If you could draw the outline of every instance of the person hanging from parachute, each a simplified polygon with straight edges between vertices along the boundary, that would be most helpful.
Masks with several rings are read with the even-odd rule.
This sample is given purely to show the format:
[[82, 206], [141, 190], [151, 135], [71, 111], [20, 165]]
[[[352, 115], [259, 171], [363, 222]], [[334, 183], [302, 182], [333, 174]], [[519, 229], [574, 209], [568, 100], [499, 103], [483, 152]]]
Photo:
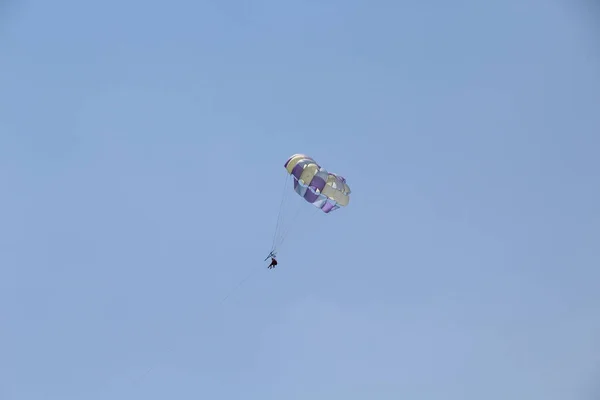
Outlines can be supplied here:
[[[343, 176], [329, 172], [318, 164], [314, 159], [304, 154], [293, 154], [286, 162], [283, 167], [287, 170], [286, 183], [287, 187], [287, 178], [293, 177], [294, 182], [293, 191], [295, 192], [307, 202], [326, 214], [348, 205], [351, 191]], [[283, 198], [280, 208], [272, 250], [265, 260], [271, 257], [271, 264], [267, 267], [272, 270], [277, 265], [276, 256], [276, 252], [281, 245], [287, 234], [289, 229], [285, 229], [283, 233], [280, 232], [280, 219], [284, 200]]]
[[264, 261], [267, 261], [270, 257], [271, 259], [271, 263], [268, 267], [269, 269], [273, 269], [278, 263], [276, 259], [276, 253], [273, 251], [271, 251]]
[[275, 268], [278, 263], [274, 256], [271, 257], [271, 262], [269, 266], [267, 267], [270, 269], [271, 269]]

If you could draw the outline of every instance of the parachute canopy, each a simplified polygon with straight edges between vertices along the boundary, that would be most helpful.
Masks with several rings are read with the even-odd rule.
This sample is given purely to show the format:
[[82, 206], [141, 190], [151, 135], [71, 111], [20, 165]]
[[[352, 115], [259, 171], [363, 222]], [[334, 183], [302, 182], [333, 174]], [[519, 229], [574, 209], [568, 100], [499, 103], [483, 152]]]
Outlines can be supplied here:
[[308, 156], [303, 154], [294, 154], [288, 159], [284, 165], [287, 171], [294, 179], [294, 189], [297, 194], [316, 207], [327, 213], [348, 205], [351, 191], [344, 177], [328, 171], [317, 164], [315, 160]]
[[[326, 214], [348, 205], [351, 191], [344, 177], [330, 172], [323, 168], [312, 158], [304, 154], [293, 154], [284, 164], [286, 171], [283, 193], [279, 210], [271, 251], [267, 259], [277, 254], [290, 231], [308, 225], [314, 230], [316, 221], [311, 221], [305, 213], [312, 210], [315, 214], [321, 211]], [[296, 210], [295, 216], [288, 219], [287, 213], [288, 200], [292, 201]], [[288, 185], [291, 177], [294, 182], [294, 191], [289, 190]], [[301, 214], [300, 223], [296, 223]], [[311, 204], [315, 207], [309, 207], [307, 203]], [[300, 232], [306, 232], [305, 228]], [[299, 196], [297, 198], [294, 192]]]

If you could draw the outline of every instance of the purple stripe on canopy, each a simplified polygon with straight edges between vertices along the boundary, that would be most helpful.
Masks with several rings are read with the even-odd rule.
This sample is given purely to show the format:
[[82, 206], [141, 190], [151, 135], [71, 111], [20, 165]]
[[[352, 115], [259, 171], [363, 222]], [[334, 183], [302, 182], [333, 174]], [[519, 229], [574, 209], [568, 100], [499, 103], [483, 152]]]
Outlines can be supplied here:
[[296, 164], [298, 165], [295, 165], [292, 171], [292, 174], [295, 178], [300, 179], [301, 176], [303, 171], [303, 166], [300, 164]]
[[322, 207], [323, 212], [328, 213], [334, 208], [334, 204], [328, 201]]
[[319, 176], [315, 175], [311, 181], [309, 185], [312, 188], [319, 189], [317, 190], [322, 191], [325, 185], [326, 185], [326, 181], [322, 178]]
[[307, 190], [304, 195], [304, 199], [310, 203], [314, 203], [319, 197], [319, 195], [310, 190]]

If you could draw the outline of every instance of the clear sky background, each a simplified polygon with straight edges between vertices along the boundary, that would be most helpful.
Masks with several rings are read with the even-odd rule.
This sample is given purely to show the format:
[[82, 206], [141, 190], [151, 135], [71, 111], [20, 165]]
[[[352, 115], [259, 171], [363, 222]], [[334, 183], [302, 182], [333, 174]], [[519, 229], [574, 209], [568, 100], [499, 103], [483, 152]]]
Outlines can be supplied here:
[[[133, 399], [316, 400], [520, 400], [599, 399], [600, 383], [600, 61], [598, 19], [583, 3], [547, 0], [371, 1], [146, 1], [14, 0], [3, 5], [0, 30], [0, 400], [129, 400]], [[329, 215], [315, 214], [300, 223], [286, 241], [277, 270], [266, 269], [285, 173], [282, 163], [295, 152], [308, 153], [329, 170], [345, 175], [353, 191], [350, 206]], [[251, 277], [222, 304], [221, 299], [252, 271]]]

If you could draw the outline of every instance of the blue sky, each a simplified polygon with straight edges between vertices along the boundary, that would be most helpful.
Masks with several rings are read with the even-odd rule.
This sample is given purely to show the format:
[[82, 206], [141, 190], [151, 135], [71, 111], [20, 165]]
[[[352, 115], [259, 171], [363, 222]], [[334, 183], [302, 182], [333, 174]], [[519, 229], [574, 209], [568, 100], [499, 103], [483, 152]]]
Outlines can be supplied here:
[[[567, 2], [532, 0], [434, 2], [360, 1], [151, 2], [106, 0], [102, 2], [14, 0], [2, 9], [0, 32], [0, 170], [2, 221], [0, 232], [0, 394], [2, 400], [257, 399], [481, 400], [593, 398], [600, 374], [599, 254], [600, 222], [600, 57], [594, 15]], [[279, 255], [280, 267], [270, 272], [262, 261], [271, 245], [288, 155], [299, 152], [310, 154], [326, 168], [344, 175], [353, 191], [350, 206], [329, 215], [314, 214], [298, 223]], [[250, 278], [222, 304], [221, 299], [251, 272]]]

